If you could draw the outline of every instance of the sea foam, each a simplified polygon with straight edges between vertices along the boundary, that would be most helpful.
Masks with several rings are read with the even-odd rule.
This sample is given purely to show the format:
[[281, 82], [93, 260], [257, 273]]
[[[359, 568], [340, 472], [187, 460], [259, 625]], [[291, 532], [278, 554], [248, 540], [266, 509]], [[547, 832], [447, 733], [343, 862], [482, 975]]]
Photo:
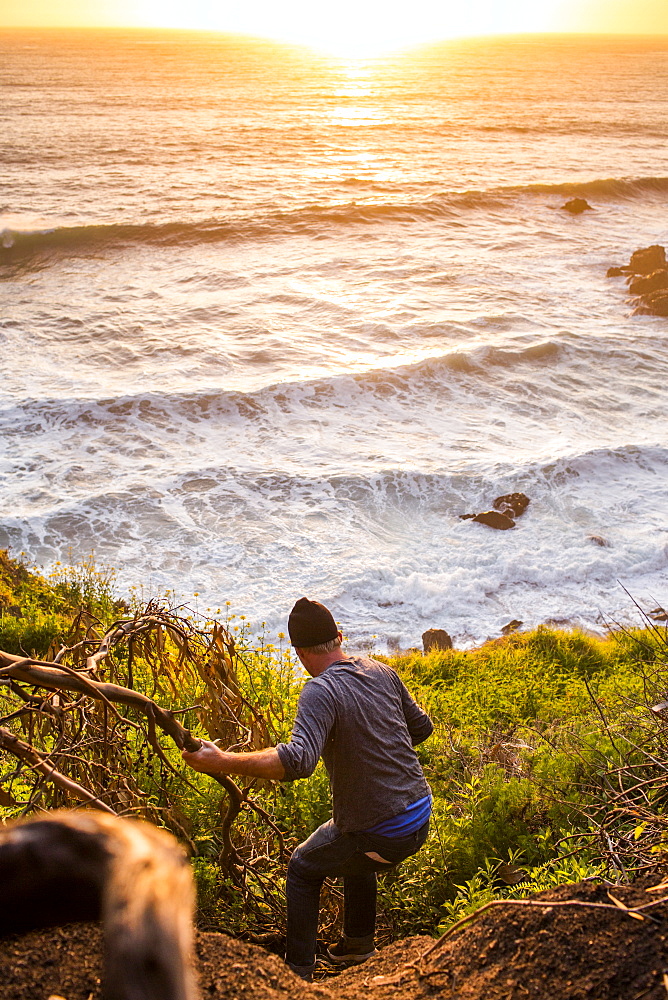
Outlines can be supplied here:
[[[636, 612], [628, 595], [665, 606], [668, 483], [665, 320], [633, 316], [624, 282], [609, 282], [605, 272], [643, 244], [666, 243], [668, 82], [664, 41], [543, 39], [452, 44], [437, 52], [358, 68], [228, 39], [143, 44], [136, 36], [39, 32], [24, 47], [0, 39], [0, 80], [7, 83], [6, 213], [0, 218], [3, 377], [0, 389], [0, 543], [45, 564], [91, 553], [149, 594], [166, 590], [215, 610], [227, 599], [255, 625], [284, 631], [286, 609], [304, 592], [329, 603], [355, 643], [414, 645], [427, 626], [445, 627], [462, 646], [496, 635], [508, 620], [565, 622], [596, 629]], [[511, 532], [496, 531], [459, 516], [489, 508], [497, 495], [523, 490], [532, 502]], [[587, 198], [593, 210], [575, 218], [560, 208], [572, 196]]]

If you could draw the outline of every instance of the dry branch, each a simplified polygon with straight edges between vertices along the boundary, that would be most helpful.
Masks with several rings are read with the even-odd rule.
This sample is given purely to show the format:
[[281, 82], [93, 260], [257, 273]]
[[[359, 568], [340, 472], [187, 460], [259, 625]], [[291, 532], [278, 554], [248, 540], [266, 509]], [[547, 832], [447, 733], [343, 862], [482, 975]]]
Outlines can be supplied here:
[[0, 727], [0, 747], [19, 759], [25, 761], [33, 768], [41, 773], [58, 787], [75, 798], [99, 810], [115, 816], [115, 811], [88, 789], [64, 775], [54, 767], [31, 746], [3, 727]]
[[178, 722], [170, 711], [161, 708], [153, 701], [139, 692], [114, 684], [91, 680], [80, 671], [65, 670], [61, 664], [55, 665], [46, 661], [30, 660], [0, 650], [0, 663], [3, 667], [2, 673], [16, 680], [55, 691], [64, 690], [78, 691], [104, 703], [117, 703], [136, 708], [146, 716], [153, 718], [155, 722], [165, 733], [171, 737], [179, 749], [197, 750], [202, 743], [192, 736], [190, 732]]
[[[192, 736], [189, 730], [182, 726], [170, 711], [163, 709], [150, 699], [138, 692], [113, 684], [93, 681], [86, 677], [76, 675], [76, 671], [66, 672], [59, 667], [55, 669], [48, 663], [41, 661], [31, 661], [28, 665], [24, 663], [7, 672], [14, 679], [23, 681], [52, 690], [75, 690], [86, 694], [105, 703], [116, 702], [136, 708], [146, 716], [149, 724], [149, 737], [153, 747], [162, 759], [170, 766], [156, 740], [151, 738], [156, 723], [172, 739], [179, 749], [195, 751], [201, 747], [201, 741]], [[229, 798], [228, 808], [222, 824], [222, 834], [226, 856], [236, 858], [237, 853], [231, 839], [231, 828], [240, 811], [243, 799], [242, 793], [232, 778], [222, 775], [211, 776], [227, 791]], [[73, 788], [65, 788], [64, 784], [58, 782], [53, 774], [48, 776], [67, 791], [75, 792]], [[13, 655], [0, 650], [0, 662]]]
[[[131, 688], [96, 679], [97, 667], [118, 644], [126, 644], [129, 649], [140, 648], [150, 665], [156, 687], [160, 686], [159, 676], [166, 677], [174, 690], [174, 683], [169, 671], [160, 675], [160, 666], [166, 661], [165, 634], [169, 635], [178, 651], [178, 668], [199, 675], [207, 686], [211, 703], [207, 715], [218, 729], [223, 725], [221, 708], [228, 712], [227, 727], [241, 724], [236, 714], [242, 705], [248, 706], [240, 693], [232, 665], [233, 642], [218, 625], [211, 639], [189, 630], [191, 624], [150, 604], [144, 612], [133, 619], [114, 623], [102, 638], [87, 638], [59, 651], [54, 661], [46, 661], [0, 651], [0, 680], [12, 684], [12, 690], [25, 700], [34, 701], [18, 687], [25, 684], [55, 692], [73, 691], [102, 704], [119, 724], [135, 725], [119, 715], [114, 705], [124, 705], [141, 713], [147, 721], [146, 739], [166, 769], [177, 774], [156, 738], [156, 726], [169, 736], [179, 749], [195, 751], [202, 745], [178, 720], [173, 712], [160, 707], [153, 699]], [[225, 775], [211, 776], [226, 790], [228, 803], [220, 830], [223, 846], [222, 860], [240, 861], [231, 838], [232, 827], [244, 804], [255, 811], [278, 838], [281, 854], [284, 848], [282, 838], [266, 812], [249, 797], [250, 788], [243, 792], [231, 778]], [[41, 771], [62, 789], [81, 798], [74, 789], [81, 788], [75, 781], [68, 787], [66, 778], [58, 772]], [[77, 670], [62, 664], [63, 655], [76, 652], [86, 660]], [[41, 701], [36, 714], [54, 713], [54, 708]], [[194, 636], [199, 656], [194, 654], [191, 643]], [[105, 713], [103, 730], [106, 745], [107, 722]], [[91, 805], [96, 796], [89, 793]]]

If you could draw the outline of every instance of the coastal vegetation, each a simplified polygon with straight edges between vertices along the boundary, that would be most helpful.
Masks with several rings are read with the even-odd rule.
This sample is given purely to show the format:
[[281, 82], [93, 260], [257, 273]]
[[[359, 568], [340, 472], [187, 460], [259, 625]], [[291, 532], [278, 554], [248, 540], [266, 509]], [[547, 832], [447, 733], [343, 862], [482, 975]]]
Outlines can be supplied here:
[[[147, 601], [137, 594], [121, 595], [113, 572], [98, 569], [93, 559], [76, 566], [59, 566], [47, 577], [0, 553], [0, 817], [4, 819], [78, 803], [150, 820], [174, 833], [190, 852], [198, 889], [199, 926], [277, 945], [284, 930], [283, 881], [290, 849], [330, 815], [328, 781], [321, 764], [310, 779], [293, 783], [215, 781], [184, 768], [178, 749], [185, 738], [207, 737], [234, 749], [255, 749], [288, 739], [303, 678], [283, 637], [273, 643], [253, 635], [246, 619], [229, 609], [177, 604], [172, 593]], [[377, 655], [396, 669], [435, 722], [435, 734], [417, 750], [434, 794], [434, 817], [427, 846], [381, 884], [380, 917], [383, 940], [419, 933], [437, 934], [491, 899], [523, 897], [540, 890], [585, 879], [626, 882], [661, 865], [668, 847], [664, 814], [668, 793], [663, 700], [668, 689], [668, 637], [664, 628], [639, 612], [637, 629], [614, 628], [605, 639], [546, 627], [514, 634], [471, 650]], [[341, 895], [336, 885], [325, 890], [325, 934], [339, 920]]]

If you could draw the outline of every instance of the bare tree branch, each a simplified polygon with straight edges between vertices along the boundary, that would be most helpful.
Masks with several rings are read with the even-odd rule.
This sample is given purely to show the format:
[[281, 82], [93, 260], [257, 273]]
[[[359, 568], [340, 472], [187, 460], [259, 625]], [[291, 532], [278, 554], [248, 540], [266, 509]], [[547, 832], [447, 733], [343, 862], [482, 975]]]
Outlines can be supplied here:
[[0, 747], [19, 759], [27, 762], [30, 766], [44, 775], [47, 779], [67, 793], [97, 809], [112, 815], [116, 815], [114, 810], [92, 792], [60, 772], [46, 760], [31, 746], [17, 737], [4, 727], [0, 727]]

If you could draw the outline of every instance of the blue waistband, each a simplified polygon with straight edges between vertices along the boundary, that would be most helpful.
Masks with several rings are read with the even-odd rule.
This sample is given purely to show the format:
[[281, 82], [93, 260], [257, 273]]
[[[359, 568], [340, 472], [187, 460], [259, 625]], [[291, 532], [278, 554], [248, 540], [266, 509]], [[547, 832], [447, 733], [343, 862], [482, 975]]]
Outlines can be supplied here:
[[429, 819], [432, 809], [432, 796], [429, 794], [409, 806], [400, 813], [369, 828], [362, 832], [375, 834], [391, 838], [406, 836], [419, 830]]

